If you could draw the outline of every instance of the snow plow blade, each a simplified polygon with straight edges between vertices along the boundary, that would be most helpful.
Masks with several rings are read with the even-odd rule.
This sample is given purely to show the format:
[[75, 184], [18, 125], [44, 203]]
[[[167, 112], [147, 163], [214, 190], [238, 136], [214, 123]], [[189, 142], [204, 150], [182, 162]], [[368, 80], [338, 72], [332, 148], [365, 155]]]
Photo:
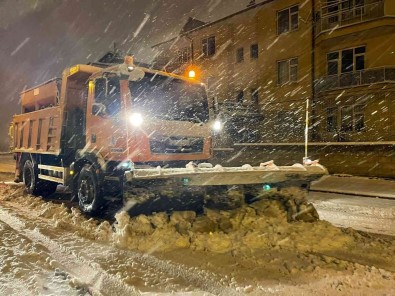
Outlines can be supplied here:
[[254, 199], [262, 191], [266, 191], [272, 188], [279, 188], [296, 187], [308, 189], [311, 181], [315, 180], [328, 173], [326, 169], [315, 161], [309, 165], [296, 164], [291, 166], [276, 166], [271, 160], [256, 167], [245, 165], [238, 167], [223, 167], [219, 165], [203, 164], [195, 165], [191, 162], [184, 168], [163, 168], [137, 169], [125, 172], [124, 199], [131, 204], [130, 208], [136, 213], [149, 213], [163, 211], [193, 209], [199, 205], [213, 205], [218, 208], [235, 208], [247, 199]]

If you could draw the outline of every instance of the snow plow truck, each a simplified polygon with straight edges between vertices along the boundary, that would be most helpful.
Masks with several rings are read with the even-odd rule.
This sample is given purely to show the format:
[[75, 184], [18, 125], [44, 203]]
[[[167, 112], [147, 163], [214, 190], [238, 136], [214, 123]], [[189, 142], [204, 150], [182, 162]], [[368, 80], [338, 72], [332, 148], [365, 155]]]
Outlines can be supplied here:
[[120, 200], [130, 212], [153, 212], [173, 210], [202, 202], [206, 204], [236, 203], [255, 196], [267, 188], [293, 186], [308, 187], [309, 183], [327, 173], [326, 169], [317, 163], [288, 166], [277, 166], [269, 161], [258, 166], [224, 167], [220, 165], [211, 165], [209, 161], [213, 154], [213, 128], [218, 129], [222, 125], [211, 116], [205, 85], [193, 79], [135, 65], [132, 56], [126, 56], [123, 63], [114, 65], [96, 64], [79, 64], [64, 70], [61, 78], [55, 78], [21, 93], [21, 114], [13, 116], [13, 150], [16, 161], [15, 181], [23, 182], [27, 192], [36, 195], [47, 196], [55, 192], [58, 184], [68, 187], [84, 213], [99, 215], [109, 195], [112, 201]]

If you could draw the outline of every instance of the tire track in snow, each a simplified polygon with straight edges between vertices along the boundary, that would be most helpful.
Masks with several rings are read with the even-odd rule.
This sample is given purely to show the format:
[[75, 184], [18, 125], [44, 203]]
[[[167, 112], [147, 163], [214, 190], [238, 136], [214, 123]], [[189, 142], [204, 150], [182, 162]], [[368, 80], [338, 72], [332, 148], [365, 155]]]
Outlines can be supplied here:
[[[0, 219], [12, 227], [12, 228], [26, 236], [30, 239], [43, 245], [50, 251], [50, 255], [64, 267], [73, 276], [80, 280], [86, 285], [93, 288], [93, 292], [103, 295], [140, 295], [140, 292], [127, 285], [119, 278], [108, 273], [95, 262], [95, 258], [78, 250], [77, 251], [65, 246], [66, 242], [59, 243], [52, 239], [48, 236], [40, 232], [37, 221], [34, 221], [35, 225], [35, 229], [29, 229], [29, 225], [23, 221], [24, 217], [19, 219], [16, 215], [4, 210], [0, 209]], [[116, 254], [123, 258], [128, 258], [134, 261], [143, 269], [150, 269], [159, 271], [168, 275], [182, 279], [191, 286], [215, 295], [240, 295], [241, 292], [219, 282], [220, 278], [214, 273], [193, 267], [188, 267], [184, 265], [160, 259], [152, 255], [133, 252], [128, 250], [112, 249]], [[104, 247], [103, 245], [90, 241], [90, 247], [96, 250]], [[14, 211], [20, 210], [12, 207]]]
[[117, 277], [108, 274], [96, 264], [90, 262], [73, 252], [71, 252], [66, 248], [42, 234], [35, 228], [31, 229], [27, 228], [25, 223], [20, 219], [6, 211], [0, 208], [0, 220], [19, 233], [33, 241], [42, 245], [48, 249], [48, 254], [54, 259], [63, 267], [65, 271], [69, 273], [83, 284], [90, 288], [90, 292], [94, 295], [140, 295], [140, 293], [131, 287], [124, 284]]

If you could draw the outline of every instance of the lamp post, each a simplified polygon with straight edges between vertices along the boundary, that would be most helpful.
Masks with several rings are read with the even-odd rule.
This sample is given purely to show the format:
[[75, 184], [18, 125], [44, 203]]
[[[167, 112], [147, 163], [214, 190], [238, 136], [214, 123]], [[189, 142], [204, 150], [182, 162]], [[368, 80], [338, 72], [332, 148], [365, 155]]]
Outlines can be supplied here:
[[304, 137], [305, 135], [304, 153], [303, 164], [306, 164], [308, 161], [308, 139], [309, 121], [309, 98], [307, 98], [306, 101], [306, 106], [305, 123], [305, 130]]

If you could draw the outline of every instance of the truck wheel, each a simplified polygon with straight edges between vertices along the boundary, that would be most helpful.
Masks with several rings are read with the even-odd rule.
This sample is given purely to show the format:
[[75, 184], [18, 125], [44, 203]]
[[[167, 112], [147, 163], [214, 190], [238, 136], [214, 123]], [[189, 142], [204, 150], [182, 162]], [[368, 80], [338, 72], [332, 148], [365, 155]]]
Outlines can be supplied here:
[[25, 191], [30, 194], [35, 194], [37, 182], [38, 177], [35, 171], [32, 161], [28, 160], [26, 160], [23, 166], [23, 180], [25, 187]]
[[54, 193], [57, 187], [57, 183], [52, 182], [38, 179], [38, 172], [36, 168], [34, 163], [30, 160], [26, 160], [23, 167], [23, 180], [25, 187], [25, 191], [30, 194], [36, 195], [40, 195], [46, 197]]
[[93, 166], [89, 165], [85, 165], [82, 169], [79, 174], [78, 183], [78, 192], [79, 206], [82, 212], [93, 215], [97, 213], [101, 206], [103, 201], [103, 199], [101, 195], [101, 191], [98, 185], [97, 177], [95, 172]]

